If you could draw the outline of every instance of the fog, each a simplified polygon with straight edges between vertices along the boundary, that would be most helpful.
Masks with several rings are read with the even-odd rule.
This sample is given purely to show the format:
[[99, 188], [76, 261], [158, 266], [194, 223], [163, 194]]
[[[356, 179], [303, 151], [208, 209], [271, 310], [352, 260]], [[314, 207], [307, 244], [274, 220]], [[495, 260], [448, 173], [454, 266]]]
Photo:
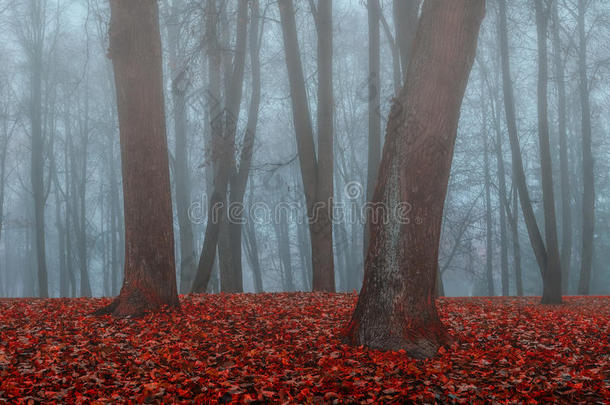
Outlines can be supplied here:
[[[405, 80], [400, 48], [401, 35], [392, 1], [381, 0], [379, 76], [371, 73], [368, 3], [356, 0], [334, 0], [332, 11], [332, 151], [326, 150], [328, 125], [320, 125], [324, 86], [319, 86], [319, 38], [311, 1], [293, 1], [308, 110], [295, 111], [280, 13], [277, 1], [249, 1], [247, 22], [238, 19], [238, 1], [216, 1], [216, 25], [210, 30], [209, 0], [159, 0], [164, 96], [171, 182], [177, 283], [180, 293], [190, 293], [209, 223], [210, 206], [223, 162], [230, 159], [229, 186], [221, 197], [240, 208], [225, 230], [221, 225], [208, 292], [311, 291], [312, 285], [312, 255], [324, 255], [311, 241], [302, 164], [305, 158], [299, 144], [297, 115], [313, 126], [315, 176], [322, 179], [332, 168], [332, 248], [336, 291], [359, 291], [363, 281], [366, 219], [374, 183], [367, 181], [370, 172], [371, 122], [378, 122], [382, 141], [393, 100]], [[604, 0], [556, 0], [548, 3], [544, 19], [548, 61], [547, 94], [550, 162], [540, 149], [539, 45], [534, 1], [508, 0], [506, 15], [511, 82], [504, 84], [499, 1], [489, 0], [478, 40], [477, 51], [463, 101], [444, 210], [439, 255], [439, 294], [450, 296], [541, 295], [543, 282], [518, 190], [507, 113], [506, 84], [513, 88], [515, 126], [531, 208], [547, 248], [551, 250], [548, 195], [543, 195], [544, 179], [550, 180], [564, 294], [610, 295], [610, 268], [604, 255], [610, 248], [610, 3]], [[117, 295], [123, 281], [125, 241], [118, 111], [109, 34], [110, 11], [106, 0], [0, 0], [0, 293], [2, 297], [43, 296], [64, 297]], [[235, 140], [220, 157], [214, 136], [215, 108], [235, 117]], [[238, 115], [229, 106], [238, 63], [238, 24], [248, 24], [241, 96], [235, 101]], [[427, 226], [406, 200], [407, 222]], [[223, 258], [232, 260], [235, 273], [223, 276]], [[239, 236], [226, 243], [222, 237], [236, 228]], [[587, 132], [591, 142], [592, 160], [587, 161]], [[421, 179], [422, 183], [439, 181], [433, 174]], [[588, 184], [592, 162], [593, 190]], [[373, 108], [378, 94], [380, 106]]]

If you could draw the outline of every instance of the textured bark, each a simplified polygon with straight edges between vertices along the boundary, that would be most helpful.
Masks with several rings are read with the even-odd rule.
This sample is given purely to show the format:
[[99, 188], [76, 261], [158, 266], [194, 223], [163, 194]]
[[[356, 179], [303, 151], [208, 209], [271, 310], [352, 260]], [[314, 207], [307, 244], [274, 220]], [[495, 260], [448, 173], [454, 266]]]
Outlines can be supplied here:
[[548, 67], [547, 44], [547, 30], [549, 15], [548, 7], [544, 5], [543, 0], [536, 0], [535, 4], [538, 45], [538, 83], [537, 88], [538, 106], [538, 129], [539, 149], [541, 168], [541, 178], [543, 195], [544, 223], [547, 257], [547, 265], [543, 275], [544, 282], [543, 289], [542, 303], [553, 304], [561, 304], [561, 266], [558, 243], [553, 185], [552, 168], [548, 122]]
[[[380, 99], [381, 88], [380, 85], [380, 41], [379, 22], [381, 13], [378, 0], [368, 0], [369, 64], [369, 80], [368, 84], [369, 88], [368, 99], [368, 152], [366, 196], [366, 201], [371, 201], [378, 175], [378, 171], [381, 153], [381, 122]], [[364, 237], [363, 242], [364, 256], [365, 258], [368, 250], [370, 230], [370, 224], [367, 217], [364, 228]]]
[[292, 109], [302, 179], [310, 226], [309, 225], [311, 243], [313, 276], [312, 285], [314, 291], [335, 291], [332, 237], [332, 223], [331, 219], [333, 186], [332, 95], [332, 2], [328, 0], [320, 3], [316, 16], [318, 31], [318, 136], [319, 160], [316, 155], [313, 132], [296, 29], [295, 15], [292, 0], [279, 0], [279, 7], [288, 75], [291, 93]]
[[355, 311], [345, 333], [348, 342], [377, 349], [390, 350], [404, 349], [411, 356], [422, 358], [434, 356], [440, 346], [448, 341], [448, 336], [439, 318], [435, 303], [439, 243], [444, 206], [461, 104], [475, 52], [480, 24], [484, 14], [484, 1], [458, 0], [447, 2], [439, 0], [429, 0], [424, 3], [408, 73], [409, 79], [392, 107], [386, 132], [386, 141], [374, 201], [383, 204], [389, 215], [395, 214], [400, 202], [408, 202], [415, 217], [408, 223], [372, 221], [370, 246], [365, 265], [365, 278]]
[[534, 213], [529, 194], [522, 160], [516, 121], [515, 105], [511, 79], [507, 27], [506, 0], [499, 0], [499, 28], [502, 75], [506, 121], [510, 142], [514, 180], [518, 193], [530, 242], [534, 252], [543, 280], [543, 303], [550, 303], [561, 302], [561, 296], [557, 297], [556, 285], [550, 285], [556, 281], [556, 277], [549, 276], [547, 267], [549, 262], [545, 244], [540, 232]]
[[110, 53], [113, 62], [119, 120], [123, 182], [125, 222], [125, 279], [119, 295], [108, 307], [100, 309], [97, 313], [111, 313], [118, 316], [140, 315], [147, 312], [160, 310], [164, 307], [179, 307], [176, 283], [174, 253], [173, 221], [164, 107], [162, 72], [162, 56], [157, 3], [149, 0], [111, 0]]
[[562, 48], [559, 34], [560, 30], [560, 23], [558, 13], [558, 1], [553, 2], [553, 28], [552, 33], [553, 49], [554, 55], [553, 60], [558, 92], [558, 125], [559, 147], [560, 170], [562, 226], [561, 252], [562, 278], [562, 293], [567, 293], [569, 288], [569, 281], [572, 253], [572, 224], [571, 205], [569, 163], [568, 158], [568, 148], [566, 124], [566, 95], [565, 72], [564, 63], [561, 56]]
[[582, 295], [589, 294], [593, 253], [595, 217], [595, 202], [594, 173], [591, 134], [591, 119], [587, 70], [585, 19], [586, 0], [578, 0], [579, 63], [579, 86], [581, 110], [582, 156], [583, 193], [582, 202], [582, 243], [581, 266], [578, 293]]

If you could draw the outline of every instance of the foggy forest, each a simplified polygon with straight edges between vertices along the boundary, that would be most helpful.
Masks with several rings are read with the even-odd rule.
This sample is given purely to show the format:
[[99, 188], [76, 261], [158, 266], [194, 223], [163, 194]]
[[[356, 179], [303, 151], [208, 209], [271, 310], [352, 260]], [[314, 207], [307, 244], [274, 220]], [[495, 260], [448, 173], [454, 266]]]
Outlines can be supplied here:
[[605, 403], [610, 397], [610, 266], [605, 255], [610, 249], [610, 1], [597, 0], [0, 0], [0, 369], [0, 403]]

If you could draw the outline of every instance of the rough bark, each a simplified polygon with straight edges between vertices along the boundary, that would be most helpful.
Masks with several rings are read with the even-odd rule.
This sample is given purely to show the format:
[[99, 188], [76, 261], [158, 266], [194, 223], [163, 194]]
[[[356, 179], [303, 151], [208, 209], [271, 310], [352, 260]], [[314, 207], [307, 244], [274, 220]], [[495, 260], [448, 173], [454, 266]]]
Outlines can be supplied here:
[[484, 0], [458, 0], [447, 2], [439, 0], [429, 0], [424, 3], [408, 73], [409, 79], [392, 107], [386, 132], [386, 139], [374, 201], [383, 204], [389, 216], [397, 213], [401, 202], [411, 204], [412, 221], [372, 221], [370, 246], [365, 265], [365, 278], [355, 311], [345, 331], [348, 342], [377, 349], [390, 350], [404, 349], [411, 356], [422, 358], [434, 356], [440, 346], [448, 341], [448, 336], [441, 322], [434, 302], [438, 264], [438, 253], [444, 205], [462, 99], [474, 58], [479, 28], [484, 14]]
[[544, 282], [543, 289], [542, 303], [553, 304], [561, 303], [561, 266], [558, 242], [553, 184], [552, 167], [548, 121], [548, 67], [547, 44], [547, 31], [549, 15], [548, 7], [544, 5], [544, 0], [535, 0], [535, 8], [538, 44], [538, 77], [537, 92], [538, 132], [544, 214], [544, 223], [547, 257], [547, 265], [543, 275]]
[[582, 158], [583, 191], [582, 204], [582, 244], [581, 265], [578, 292], [581, 296], [589, 293], [593, 253], [595, 217], [595, 202], [594, 173], [591, 134], [591, 119], [587, 70], [587, 54], [585, 23], [586, 0], [578, 0], [578, 18], [579, 46], [578, 52], [579, 56], [579, 87], [581, 110]]
[[312, 286], [314, 291], [335, 291], [332, 239], [332, 177], [333, 167], [332, 152], [332, 33], [331, 0], [320, 2], [317, 14], [318, 40], [318, 79], [319, 83], [318, 98], [318, 131], [319, 160], [316, 155], [313, 132], [297, 35], [294, 9], [292, 0], [279, 0], [279, 6], [287, 69], [291, 93], [292, 109], [300, 165], [308, 216], [312, 254], [312, 265], [313, 277]]
[[110, 0], [111, 15], [109, 52], [113, 62], [119, 120], [125, 219], [125, 279], [119, 295], [108, 307], [100, 309], [98, 313], [111, 313], [118, 316], [140, 315], [147, 312], [160, 310], [164, 307], [179, 307], [176, 283], [174, 253], [173, 221], [163, 94], [161, 43], [157, 3], [149, 0]]

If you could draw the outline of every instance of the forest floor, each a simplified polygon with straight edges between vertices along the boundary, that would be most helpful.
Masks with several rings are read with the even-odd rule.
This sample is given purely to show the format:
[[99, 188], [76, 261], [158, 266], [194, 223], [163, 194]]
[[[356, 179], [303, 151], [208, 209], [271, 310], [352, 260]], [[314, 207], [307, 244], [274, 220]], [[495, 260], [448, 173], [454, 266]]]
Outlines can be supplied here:
[[438, 300], [442, 319], [458, 342], [452, 347], [440, 350], [436, 359], [414, 360], [402, 352], [381, 352], [341, 344], [340, 334], [356, 302], [355, 294], [283, 293], [279, 294], [189, 295], [181, 297], [182, 309], [134, 319], [90, 316], [91, 311], [109, 302], [105, 299], [0, 299], [0, 403], [118, 403], [122, 402], [181, 403], [253, 402], [258, 403], [408, 402], [427, 403], [536, 403], [605, 403], [610, 397], [610, 297], [567, 297], [564, 305], [552, 307], [538, 305], [539, 298], [445, 298]]

